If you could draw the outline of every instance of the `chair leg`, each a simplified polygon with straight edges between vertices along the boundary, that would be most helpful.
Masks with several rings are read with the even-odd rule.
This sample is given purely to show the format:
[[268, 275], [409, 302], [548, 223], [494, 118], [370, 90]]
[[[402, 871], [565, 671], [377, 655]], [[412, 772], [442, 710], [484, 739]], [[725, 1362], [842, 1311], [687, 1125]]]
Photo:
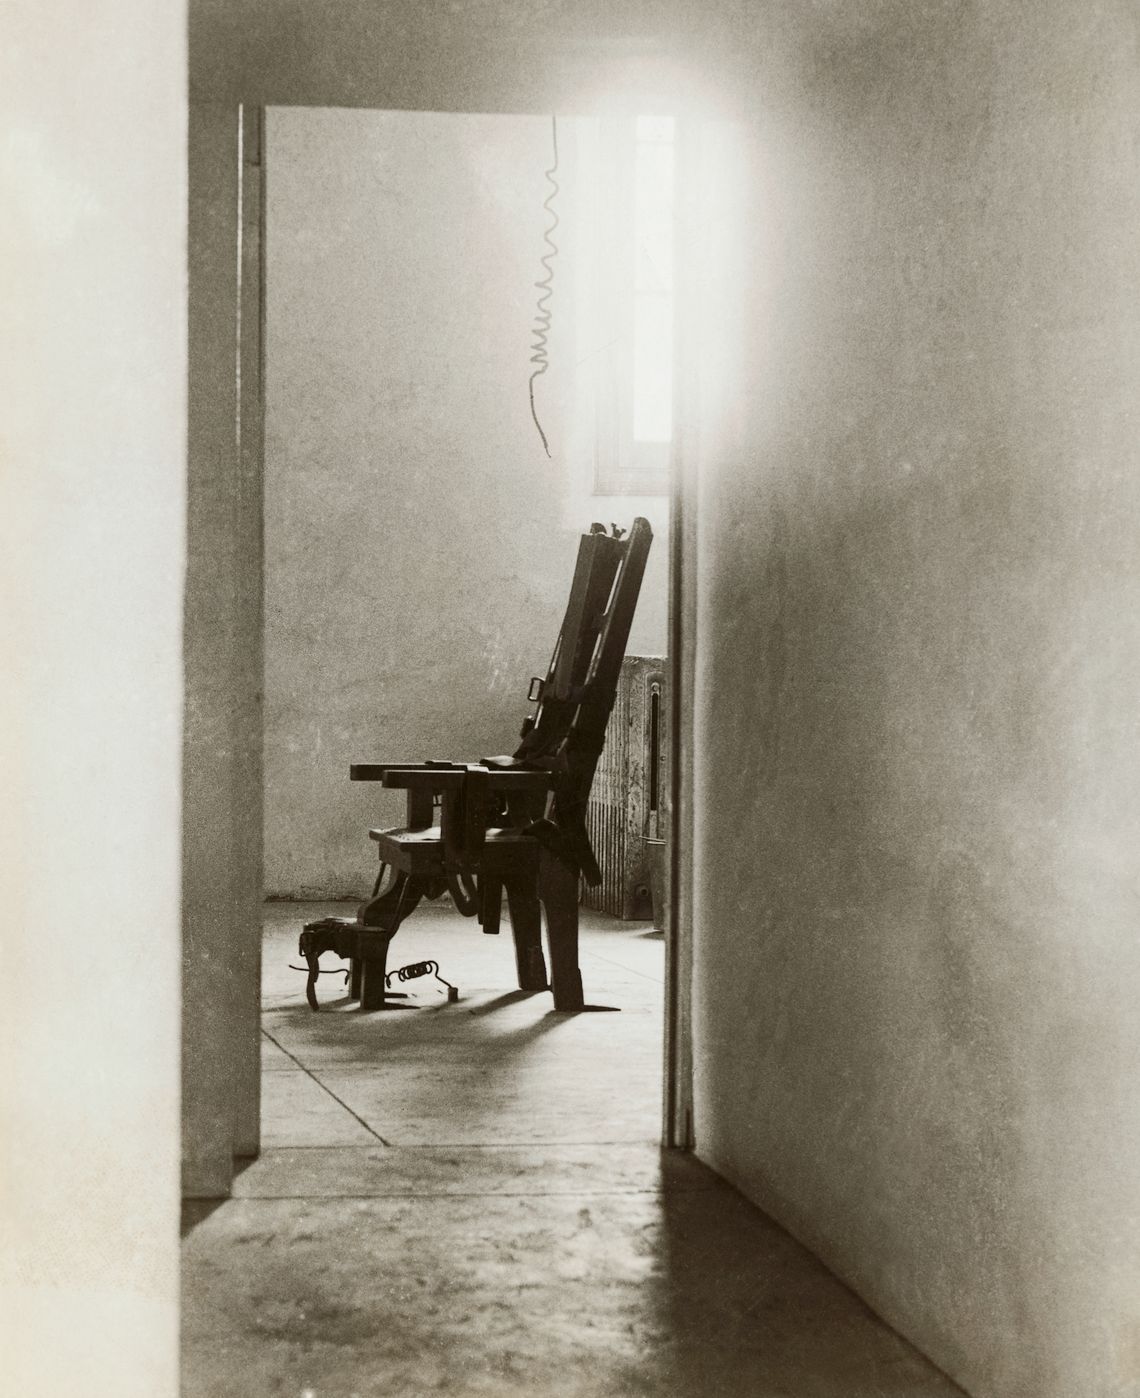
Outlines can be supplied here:
[[357, 916], [358, 921], [362, 926], [388, 929], [394, 934], [401, 922], [414, 910], [425, 894], [425, 887], [419, 879], [400, 871], [390, 889], [360, 905]]
[[485, 875], [481, 880], [479, 889], [480, 903], [479, 917], [484, 934], [497, 934], [500, 930], [501, 908], [503, 885], [501, 881]]
[[352, 957], [350, 964], [349, 999], [360, 1000], [364, 962], [358, 957]]
[[362, 934], [358, 939], [358, 956], [353, 958], [353, 980], [359, 966], [359, 991], [360, 1009], [365, 1013], [385, 1008], [386, 964], [391, 937], [383, 934], [367, 934], [367, 938]]
[[516, 954], [519, 988], [528, 991], [542, 991], [550, 988], [543, 954], [541, 938], [541, 907], [533, 878], [524, 879], [508, 880], [506, 884], [509, 913]]
[[351, 988], [359, 990], [360, 1008], [364, 1013], [382, 1009], [386, 1006], [385, 982], [388, 947], [404, 919], [412, 913], [425, 894], [424, 886], [419, 880], [401, 871], [390, 889], [385, 893], [374, 897], [360, 907], [357, 919], [361, 927], [356, 940], [356, 954], [352, 960]]
[[577, 869], [544, 848], [540, 855], [539, 894], [546, 916], [555, 1010], [572, 1012], [583, 1009], [584, 999], [578, 960], [578, 917], [579, 877]]

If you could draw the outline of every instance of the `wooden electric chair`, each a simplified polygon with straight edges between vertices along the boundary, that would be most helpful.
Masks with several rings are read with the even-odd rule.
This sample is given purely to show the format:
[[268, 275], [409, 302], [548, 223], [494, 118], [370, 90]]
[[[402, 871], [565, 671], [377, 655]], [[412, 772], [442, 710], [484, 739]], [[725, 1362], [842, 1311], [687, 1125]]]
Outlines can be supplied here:
[[[585, 814], [596, 765], [601, 752], [652, 537], [648, 521], [638, 517], [626, 537], [595, 524], [581, 540], [568, 604], [546, 678], [532, 680], [528, 698], [538, 709], [524, 720], [521, 743], [513, 754], [471, 762], [363, 763], [351, 765], [349, 778], [407, 791], [406, 825], [369, 831], [382, 863], [372, 897], [361, 906], [356, 919], [325, 919], [305, 925], [299, 947], [309, 970], [307, 996], [314, 1010], [320, 953], [328, 950], [350, 961], [349, 993], [366, 1012], [386, 1007], [387, 948], [400, 925], [424, 898], [433, 899], [448, 891], [461, 914], [478, 918], [485, 933], [499, 933], [502, 894], [506, 891], [520, 989], [534, 992], [552, 989], [555, 1009], [574, 1012], [584, 1006], [578, 959], [578, 903], [580, 878], [595, 886], [601, 876], [586, 834]], [[542, 948], [541, 923], [545, 911], [550, 958], [549, 981]]]

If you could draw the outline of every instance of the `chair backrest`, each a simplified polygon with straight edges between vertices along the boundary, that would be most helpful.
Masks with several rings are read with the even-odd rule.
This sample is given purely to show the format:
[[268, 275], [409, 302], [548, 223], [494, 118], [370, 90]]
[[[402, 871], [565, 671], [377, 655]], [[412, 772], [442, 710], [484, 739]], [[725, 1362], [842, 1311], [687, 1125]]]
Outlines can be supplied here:
[[[569, 601], [545, 680], [532, 685], [531, 698], [539, 703], [536, 713], [524, 723], [522, 742], [512, 757], [522, 765], [546, 768], [557, 775], [552, 818], [567, 830], [583, 832], [586, 805], [615, 695], [653, 534], [648, 521], [638, 516], [626, 537], [608, 534], [598, 524], [581, 539]], [[591, 854], [583, 863], [589, 882], [597, 867]]]

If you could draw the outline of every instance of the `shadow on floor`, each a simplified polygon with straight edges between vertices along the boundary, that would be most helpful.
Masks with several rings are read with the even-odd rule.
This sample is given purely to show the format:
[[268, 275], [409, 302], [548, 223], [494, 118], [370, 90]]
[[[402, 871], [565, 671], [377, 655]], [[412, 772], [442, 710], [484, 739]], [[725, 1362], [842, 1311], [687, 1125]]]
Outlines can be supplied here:
[[189, 1205], [183, 1253], [183, 1398], [252, 1398], [309, 1393], [318, 1398], [789, 1398], [951, 1398], [959, 1392], [796, 1243], [696, 1159], [659, 1150], [663, 1008], [663, 945], [641, 927], [593, 919], [582, 933], [582, 966], [588, 991], [624, 1013], [556, 1015], [548, 997], [512, 990], [509, 941], [476, 937], [458, 917], [434, 916], [403, 940], [408, 959], [437, 958], [464, 995], [459, 1005], [419, 998], [416, 1013], [367, 1015], [346, 1007], [309, 1012], [301, 984], [284, 968], [307, 909], [295, 905], [269, 914], [265, 951], [264, 1153], [234, 1180], [234, 1199]]

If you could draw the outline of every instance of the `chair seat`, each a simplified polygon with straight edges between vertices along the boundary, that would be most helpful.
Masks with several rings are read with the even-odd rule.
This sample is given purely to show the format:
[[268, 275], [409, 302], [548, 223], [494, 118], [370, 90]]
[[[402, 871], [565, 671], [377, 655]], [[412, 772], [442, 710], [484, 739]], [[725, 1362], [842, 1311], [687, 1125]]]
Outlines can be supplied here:
[[[437, 825], [418, 829], [403, 828], [369, 829], [369, 838], [378, 844], [380, 857], [387, 863], [414, 875], [440, 875], [444, 872], [441, 828]], [[486, 832], [481, 861], [483, 872], [492, 875], [515, 872], [536, 866], [540, 845], [534, 837], [512, 828], [490, 828]]]
[[[402, 845], [416, 846], [423, 845], [440, 844], [442, 839], [441, 828], [437, 825], [421, 829], [396, 828], [380, 829], [373, 828], [368, 831], [370, 839], [379, 842], [392, 839]], [[534, 837], [518, 829], [504, 828], [489, 828], [485, 834], [485, 843], [490, 844], [535, 844]]]
[[421, 829], [393, 828], [383, 829], [373, 828], [368, 831], [369, 838], [378, 842], [394, 840], [403, 845], [413, 845], [439, 843], [441, 839], [441, 828], [437, 825]]

